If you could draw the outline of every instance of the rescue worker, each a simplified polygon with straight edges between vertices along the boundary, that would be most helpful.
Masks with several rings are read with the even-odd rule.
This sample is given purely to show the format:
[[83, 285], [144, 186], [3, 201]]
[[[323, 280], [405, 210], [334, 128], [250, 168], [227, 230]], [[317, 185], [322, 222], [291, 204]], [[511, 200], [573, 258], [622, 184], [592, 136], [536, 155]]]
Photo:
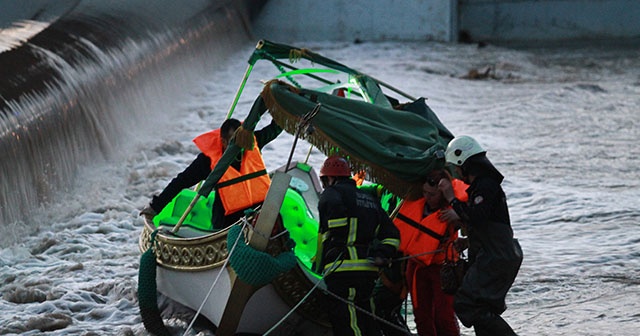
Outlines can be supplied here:
[[523, 259], [522, 251], [518, 242], [513, 236], [505, 194], [501, 186], [503, 176], [486, 157], [486, 152], [475, 139], [468, 136], [454, 137], [448, 145], [445, 155], [447, 163], [454, 166], [456, 172], [469, 186], [466, 192], [469, 198], [466, 202], [457, 197], [448, 179], [441, 179], [438, 186], [452, 208], [441, 212], [441, 218], [446, 221], [462, 220], [467, 228], [469, 248], [469, 268], [454, 298], [454, 310], [464, 326], [474, 328], [476, 335], [485, 336], [517, 335], [500, 315], [506, 310], [505, 298], [516, 277]]
[[381, 206], [379, 200], [369, 192], [359, 190], [351, 176], [351, 169], [346, 159], [339, 156], [332, 156], [326, 159], [320, 171], [320, 176], [324, 189], [318, 202], [319, 218], [319, 246], [315, 268], [317, 272], [325, 274], [324, 280], [328, 291], [341, 298], [330, 297], [329, 317], [334, 335], [365, 335], [370, 336], [381, 335], [378, 324], [372, 315], [371, 298], [379, 267], [388, 264], [396, 251], [399, 243], [399, 233]]
[[[410, 330], [402, 313], [402, 306], [408, 295], [404, 272], [406, 267], [401, 251], [397, 251], [391, 263], [380, 268], [379, 272], [379, 276], [375, 284], [372, 295], [373, 297], [374, 313], [378, 318], [383, 319], [379, 323], [382, 332], [384, 336], [406, 336], [411, 335]], [[363, 184], [365, 174], [363, 170], [351, 177], [355, 180], [359, 190], [365, 191], [371, 193], [378, 200], [388, 216], [392, 215], [398, 203], [399, 199], [382, 185], [373, 183], [369, 184]], [[362, 180], [356, 177], [359, 173]]]
[[[453, 243], [458, 237], [459, 223], [447, 223], [439, 218], [440, 210], [449, 207], [438, 187], [438, 182], [442, 179], [450, 179], [449, 175], [443, 170], [434, 170], [428, 174], [423, 185], [423, 197], [413, 201], [405, 200], [402, 205], [395, 219], [394, 223], [400, 232], [400, 250], [407, 256], [412, 256], [408, 260], [405, 274], [410, 292], [414, 318], [418, 334], [422, 336], [440, 336], [447, 335], [456, 336], [460, 335], [460, 330], [453, 306], [453, 296], [445, 293], [442, 288], [440, 274], [446, 252], [450, 255], [458, 255], [454, 250]], [[466, 199], [465, 191], [468, 186], [460, 180], [453, 180], [454, 190], [457, 196], [462, 199]]]
[[398, 251], [394, 257], [394, 261], [390, 264], [381, 268], [373, 292], [374, 311], [375, 315], [385, 321], [379, 323], [382, 332], [384, 336], [411, 336], [412, 334], [402, 313], [403, 304], [408, 296], [407, 288], [404, 273], [406, 267], [405, 263], [402, 259], [403, 255]]
[[[283, 131], [273, 120], [269, 125], [260, 130], [254, 132], [254, 142], [255, 146], [251, 149], [242, 151], [231, 164], [218, 183], [212, 210], [212, 220], [213, 228], [218, 229], [224, 228], [234, 223], [243, 216], [243, 211], [264, 201], [270, 182], [260, 151], [263, 147], [274, 139]], [[202, 151], [189, 166], [169, 183], [159, 195], [153, 197], [149, 205], [141, 211], [141, 215], [155, 216], [183, 189], [192, 187], [199, 182], [206, 179], [216, 165], [232, 139], [237, 129], [241, 127], [241, 122], [236, 119], [231, 118], [224, 121], [220, 128], [197, 136], [192, 142]], [[264, 102], [260, 96], [253, 104], [261, 104], [265, 110]]]

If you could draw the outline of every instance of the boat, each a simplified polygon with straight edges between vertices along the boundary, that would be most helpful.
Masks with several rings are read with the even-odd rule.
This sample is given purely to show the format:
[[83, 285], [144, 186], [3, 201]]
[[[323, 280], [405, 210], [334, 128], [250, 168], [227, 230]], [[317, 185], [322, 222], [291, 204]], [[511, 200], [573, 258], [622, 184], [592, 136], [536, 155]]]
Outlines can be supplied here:
[[[211, 213], [215, 186], [245, 142], [238, 133], [207, 179], [195, 190], [185, 189], [155, 217], [146, 216], [138, 244], [142, 253], [139, 272], [138, 293], [141, 316], [146, 329], [155, 335], [169, 335], [157, 306], [158, 292], [206, 317], [216, 329], [216, 335], [252, 334], [257, 335], [332, 335], [327, 313], [327, 297], [321, 275], [311, 269], [317, 246], [318, 217], [317, 204], [322, 189], [317, 173], [306, 161], [293, 160], [293, 148], [286, 164], [271, 173], [272, 182], [264, 203], [259, 208], [246, 210], [244, 219], [223, 230], [212, 230]], [[348, 157], [355, 171], [365, 171], [370, 182], [384, 187], [389, 193], [405, 200], [421, 197], [421, 180], [430, 170], [443, 167], [444, 149], [453, 136], [426, 103], [424, 98], [415, 98], [375, 78], [307, 49], [261, 40], [248, 59], [249, 65], [231, 105], [228, 117], [232, 112], [257, 61], [271, 62], [278, 71], [264, 86], [260, 95], [265, 104], [255, 104], [243, 122], [243, 131], [250, 135], [263, 114], [267, 112], [285, 131], [281, 136], [294, 136], [294, 148], [298, 139], [303, 139], [327, 155], [337, 154]]]

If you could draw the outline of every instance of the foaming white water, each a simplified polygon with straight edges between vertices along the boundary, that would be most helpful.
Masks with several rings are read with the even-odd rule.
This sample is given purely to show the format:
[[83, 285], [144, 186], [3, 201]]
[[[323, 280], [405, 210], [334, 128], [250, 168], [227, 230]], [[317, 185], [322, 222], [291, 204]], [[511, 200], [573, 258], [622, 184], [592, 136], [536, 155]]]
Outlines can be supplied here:
[[[468, 134], [477, 137], [506, 178], [505, 183], [515, 233], [526, 253], [522, 269], [506, 301], [509, 306], [503, 317], [522, 335], [632, 335], [637, 332], [640, 291], [640, 234], [637, 229], [640, 172], [636, 168], [640, 163], [637, 144], [640, 101], [640, 56], [637, 48], [582, 48], [522, 50], [466, 45], [385, 43], [352, 45], [347, 44], [298, 43], [383, 80], [417, 96], [422, 96], [454, 134]], [[85, 169], [73, 189], [58, 196], [58, 202], [40, 211], [41, 231], [27, 237], [14, 237], [16, 243], [0, 251], [0, 281], [3, 290], [0, 302], [0, 333], [43, 334], [38, 328], [55, 330], [48, 335], [90, 334], [113, 335], [147, 335], [138, 316], [136, 292], [139, 254], [137, 242], [141, 227], [137, 212], [198, 154], [190, 139], [221, 124], [247, 64], [246, 60], [254, 45], [249, 43], [208, 79], [194, 84], [193, 94], [178, 105], [179, 111], [170, 118], [158, 112], [154, 134], [140, 133], [137, 141], [112, 160]], [[234, 116], [244, 118], [260, 88], [258, 80], [266, 78], [268, 65], [258, 64]], [[263, 149], [270, 170], [286, 163], [293, 140], [285, 135]], [[490, 68], [491, 78], [480, 80], [461, 79], [471, 70]], [[304, 160], [310, 147], [300, 141], [293, 159]], [[178, 333], [184, 331], [189, 321], [165, 320]], [[313, 149], [309, 161], [317, 169], [325, 157]], [[463, 329], [463, 335], [473, 335], [473, 330]]]
[[50, 26], [48, 22], [41, 22], [30, 20], [24, 20], [15, 23], [11, 27], [0, 29], [0, 53], [7, 51], [20, 45], [33, 36]]

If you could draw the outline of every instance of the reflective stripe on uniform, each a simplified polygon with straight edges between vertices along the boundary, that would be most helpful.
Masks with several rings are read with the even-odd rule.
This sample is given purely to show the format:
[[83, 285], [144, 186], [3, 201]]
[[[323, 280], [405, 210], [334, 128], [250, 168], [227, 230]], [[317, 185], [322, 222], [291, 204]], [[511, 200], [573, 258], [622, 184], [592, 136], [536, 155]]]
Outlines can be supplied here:
[[398, 248], [400, 244], [400, 240], [396, 238], [386, 238], [382, 240], [382, 244], [384, 244], [392, 246], [396, 248], [396, 249]]
[[329, 219], [328, 222], [328, 228], [331, 229], [346, 226], [347, 224], [347, 218], [340, 218], [336, 219]]
[[324, 266], [325, 271], [334, 267], [337, 267], [332, 272], [351, 271], [373, 271], [377, 272], [379, 270], [377, 266], [373, 265], [369, 260], [365, 259], [357, 259], [353, 260], [339, 260], [329, 263]]
[[[350, 327], [355, 335], [362, 335], [362, 333], [359, 327], [358, 326], [357, 316], [357, 312], [354, 304], [348, 304], [349, 317], [349, 321]], [[348, 291], [348, 298], [349, 302], [355, 302], [356, 294], [356, 289], [354, 288], [349, 288]]]
[[349, 259], [353, 260], [357, 260], [358, 259], [358, 255], [356, 247], [354, 245], [355, 242], [357, 237], [357, 229], [358, 227], [357, 222], [358, 224], [357, 218], [350, 218], [349, 223], [349, 231], [347, 239], [347, 247], [349, 254]]

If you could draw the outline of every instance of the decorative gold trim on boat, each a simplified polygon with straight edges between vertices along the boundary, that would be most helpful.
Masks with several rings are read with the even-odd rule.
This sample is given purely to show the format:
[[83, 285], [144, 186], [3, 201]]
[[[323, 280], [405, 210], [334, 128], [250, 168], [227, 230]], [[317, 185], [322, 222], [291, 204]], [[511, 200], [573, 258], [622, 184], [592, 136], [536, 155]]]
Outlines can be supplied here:
[[[158, 264], [163, 267], [170, 269], [190, 272], [207, 270], [222, 266], [228, 255], [227, 250], [227, 229], [195, 238], [172, 237], [170, 234], [158, 233], [154, 243], [154, 252]], [[152, 221], [148, 218], [144, 217], [144, 226], [139, 239], [139, 247], [142, 252], [146, 251], [150, 246], [151, 235], [156, 229]]]
[[[228, 256], [227, 249], [227, 238], [228, 228], [220, 231], [196, 238], [189, 238], [175, 237], [159, 232], [156, 236], [154, 251], [158, 265], [173, 270], [189, 272], [203, 271], [222, 266]], [[272, 281], [272, 286], [285, 303], [292, 307], [299, 303], [314, 285], [304, 272], [299, 265], [291, 270], [282, 274]], [[326, 327], [330, 326], [327, 313], [327, 298], [317, 287], [312, 294], [295, 311], [304, 318]], [[151, 235], [156, 229], [152, 221], [144, 216], [144, 226], [140, 235], [139, 247], [142, 252], [147, 251], [150, 245]], [[275, 256], [287, 248], [288, 235], [283, 235], [282, 237], [271, 241], [267, 248], [267, 252]]]

